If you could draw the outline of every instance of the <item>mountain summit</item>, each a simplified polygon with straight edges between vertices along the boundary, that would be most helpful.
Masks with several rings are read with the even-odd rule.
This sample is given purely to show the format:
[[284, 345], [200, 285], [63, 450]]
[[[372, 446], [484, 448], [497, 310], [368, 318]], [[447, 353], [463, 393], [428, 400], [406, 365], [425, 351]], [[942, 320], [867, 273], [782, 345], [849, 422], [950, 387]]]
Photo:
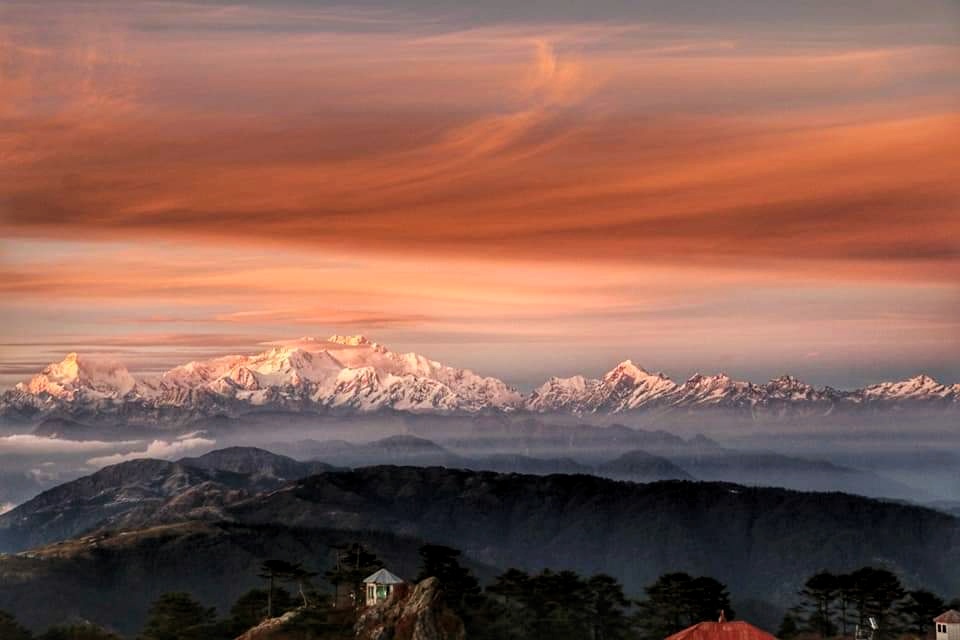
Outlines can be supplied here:
[[123, 366], [70, 354], [61, 362], [49, 365], [37, 375], [6, 393], [0, 401], [0, 412], [38, 416], [97, 412], [101, 414], [153, 415], [159, 412], [197, 416], [238, 413], [258, 408], [300, 411], [337, 411], [360, 413], [393, 410], [415, 413], [475, 413], [485, 410], [512, 411], [522, 407], [522, 395], [499, 379], [480, 376], [467, 369], [450, 367], [415, 353], [395, 353], [366, 337], [334, 335], [327, 339], [304, 338], [275, 346], [255, 355], [231, 355], [183, 364], [159, 375], [134, 378]]
[[97, 396], [122, 396], [134, 389], [136, 382], [123, 365], [107, 360], [81, 358], [77, 353], [71, 352], [61, 362], [50, 364], [28, 382], [16, 385], [17, 390], [35, 395], [45, 394], [56, 398], [71, 399], [78, 393], [82, 393]]
[[135, 378], [123, 365], [71, 353], [0, 397], [0, 417], [38, 422], [50, 417], [112, 419], [145, 424], [160, 421], [182, 421], [218, 415], [237, 415], [256, 410], [359, 414], [389, 411], [412, 413], [473, 415], [483, 412], [517, 412], [601, 415], [632, 413], [723, 410], [774, 415], [826, 415], [838, 410], [898, 410], [910, 406], [954, 411], [960, 404], [960, 385], [947, 386], [923, 374], [902, 382], [887, 382], [852, 391], [817, 389], [787, 374], [763, 384], [735, 380], [726, 374], [696, 375], [679, 384], [662, 373], [652, 373], [626, 359], [599, 378], [552, 378], [525, 397], [501, 380], [443, 364], [416, 353], [397, 353], [363, 335], [333, 335], [326, 339], [309, 337], [271, 344], [268, 350], [252, 355], [232, 355], [186, 363], [158, 375]]

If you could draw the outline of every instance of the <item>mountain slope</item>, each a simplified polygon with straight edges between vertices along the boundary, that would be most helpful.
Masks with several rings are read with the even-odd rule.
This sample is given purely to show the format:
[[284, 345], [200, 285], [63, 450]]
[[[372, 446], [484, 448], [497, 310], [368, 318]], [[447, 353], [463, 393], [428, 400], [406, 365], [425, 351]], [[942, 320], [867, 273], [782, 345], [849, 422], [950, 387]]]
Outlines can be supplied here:
[[178, 461], [183, 466], [216, 471], [225, 471], [248, 476], [254, 481], [265, 480], [284, 482], [297, 479], [332, 469], [331, 465], [320, 462], [303, 462], [259, 448], [234, 446], [215, 450], [201, 456], [183, 458]]
[[682, 480], [695, 480], [694, 476], [669, 460], [641, 450], [635, 450], [626, 453], [608, 462], [599, 465], [596, 469], [596, 474], [605, 477], [620, 480], [627, 480], [635, 482], [649, 482], [669, 479]]
[[960, 591], [960, 576], [952, 568], [960, 559], [960, 520], [935, 511], [841, 494], [808, 493], [714, 483], [666, 482], [646, 484], [623, 483], [589, 476], [522, 476], [433, 468], [375, 467], [346, 472], [330, 472], [297, 481], [293, 489], [262, 496], [230, 507], [227, 512], [238, 521], [252, 523], [276, 522], [357, 530], [387, 530], [456, 546], [475, 559], [496, 566], [573, 568], [588, 573], [603, 571], [621, 578], [633, 594], [665, 571], [685, 570], [722, 579], [736, 595], [790, 603], [804, 578], [822, 567], [843, 570], [867, 564], [891, 566], [908, 580], [948, 593]]
[[926, 493], [900, 482], [873, 473], [820, 460], [789, 456], [767, 451], [745, 451], [723, 448], [715, 448], [676, 454], [669, 457], [671, 461], [686, 470], [699, 480], [730, 482], [753, 486], [774, 486], [806, 491], [838, 491], [871, 497], [907, 500], [922, 502], [930, 499]]
[[233, 522], [197, 522], [149, 526], [135, 531], [98, 533], [15, 556], [0, 556], [0, 608], [14, 608], [30, 625], [48, 625], [72, 614], [133, 630], [141, 622], [149, 601], [165, 590], [189, 590], [208, 603], [223, 606], [256, 582], [258, 562], [270, 556], [293, 560], [321, 570], [329, 566], [329, 544], [355, 540], [371, 544], [395, 572], [408, 577], [417, 571], [416, 539], [458, 547], [473, 566], [573, 569], [586, 574], [605, 572], [623, 581], [628, 594], [637, 595], [662, 573], [673, 570], [713, 576], [727, 584], [736, 599], [760, 599], [782, 609], [792, 604], [803, 580], [817, 570], [847, 571], [864, 565], [884, 566], [898, 573], [908, 587], [923, 586], [944, 594], [960, 592], [960, 576], [953, 569], [960, 560], [960, 519], [933, 510], [842, 494], [807, 493], [724, 484], [674, 481], [638, 485], [581, 475], [530, 476], [433, 468], [377, 467], [350, 471], [327, 472], [301, 479], [283, 490], [260, 494], [228, 506], [220, 513]]
[[264, 491], [275, 489], [290, 481], [333, 468], [321, 463], [304, 463], [259, 449], [237, 447], [213, 452], [197, 458], [186, 458], [177, 462], [148, 459], [133, 460], [106, 467], [95, 473], [55, 487], [0, 516], [0, 551], [19, 550], [75, 536], [100, 527], [138, 526], [145, 522], [159, 523], [191, 519], [216, 519], [222, 517], [224, 506]]
[[[297, 562], [322, 573], [333, 565], [332, 545], [360, 542], [370, 548], [396, 572], [405, 577], [416, 575], [418, 560], [417, 550], [424, 542], [381, 532], [347, 532], [289, 527], [278, 524], [252, 526], [219, 522], [188, 522], [91, 536], [43, 547], [15, 556], [0, 556], [0, 610], [15, 611], [19, 620], [36, 630], [79, 619], [92, 621], [133, 637], [142, 630], [150, 604], [164, 592], [187, 591], [204, 604], [216, 607], [224, 615], [237, 598], [248, 590], [265, 584], [258, 576], [261, 562], [276, 558]], [[492, 571], [472, 562], [472, 569], [488, 578]], [[320, 577], [317, 585], [326, 588]]]
[[779, 455], [771, 452], [729, 450], [702, 436], [686, 440], [669, 434], [618, 427], [578, 427], [528, 434], [520, 441], [490, 441], [495, 451], [526, 451], [536, 454], [498, 453], [484, 455], [482, 447], [471, 456], [461, 455], [424, 438], [403, 434], [363, 444], [340, 442], [299, 442], [293, 448], [301, 455], [322, 459], [308, 463], [252, 447], [233, 447], [174, 462], [144, 459], [121, 463], [53, 488], [0, 516], [0, 551], [18, 550], [81, 534], [102, 527], [137, 527], [186, 519], [218, 519], [227, 517], [225, 508], [262, 492], [278, 489], [288, 482], [333, 469], [331, 465], [361, 467], [388, 464], [425, 467], [429, 466], [528, 474], [587, 474], [634, 482], [652, 482], [672, 479], [725, 481], [758, 486], [779, 486], [801, 490], [842, 491], [872, 496], [928, 502], [931, 496], [875, 474], [820, 461]]
[[299, 445], [303, 455], [330, 463], [346, 466], [357, 467], [386, 464], [409, 466], [430, 466], [463, 467], [467, 466], [466, 459], [451, 452], [430, 440], [410, 435], [397, 435], [362, 444], [357, 444], [340, 441], [320, 442], [315, 441]]

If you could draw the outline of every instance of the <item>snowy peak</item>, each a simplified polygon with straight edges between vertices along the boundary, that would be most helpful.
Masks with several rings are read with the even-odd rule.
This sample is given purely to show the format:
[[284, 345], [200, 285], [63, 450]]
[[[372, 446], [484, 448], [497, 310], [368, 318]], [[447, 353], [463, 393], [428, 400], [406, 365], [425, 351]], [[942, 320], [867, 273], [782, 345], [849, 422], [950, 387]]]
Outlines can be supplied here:
[[661, 373], [653, 374], [635, 364], [630, 360], [625, 360], [603, 376], [600, 383], [608, 388], [600, 393], [606, 396], [601, 405], [602, 409], [614, 412], [630, 411], [642, 406], [648, 406], [660, 402], [677, 389], [677, 384]]
[[35, 395], [46, 394], [55, 398], [72, 399], [77, 393], [102, 397], [119, 398], [129, 393], [136, 387], [136, 381], [124, 366], [118, 363], [103, 359], [83, 357], [72, 351], [61, 362], [48, 365], [38, 374], [25, 383], [18, 384], [15, 389]]
[[628, 359], [620, 363], [615, 367], [603, 376], [603, 380], [619, 380], [624, 378], [635, 379], [642, 379], [650, 376], [649, 372], [638, 366]]
[[787, 374], [759, 384], [736, 380], [724, 373], [711, 375], [695, 374], [679, 385], [661, 372], [653, 373], [626, 359], [596, 379], [580, 375], [550, 378], [525, 397], [501, 380], [438, 362], [419, 354], [394, 352], [362, 335], [334, 335], [327, 338], [301, 338], [295, 341], [270, 343], [265, 351], [252, 355], [230, 355], [182, 364], [161, 374], [135, 379], [121, 363], [71, 353], [0, 397], [0, 415], [41, 421], [51, 417], [75, 419], [93, 415], [128, 421], [187, 420], [216, 415], [238, 415], [254, 410], [367, 413], [390, 410], [414, 413], [473, 414], [489, 411], [613, 415], [622, 413], [730, 410], [751, 415], [826, 415], [836, 411], [887, 410], [905, 406], [957, 410], [960, 406], [960, 384], [945, 385], [925, 374], [897, 382], [886, 382], [847, 392], [826, 388], [818, 389]]
[[653, 406], [662, 401], [677, 388], [677, 384], [661, 373], [652, 374], [629, 360], [625, 360], [606, 373], [599, 379], [588, 379], [581, 376], [566, 378], [552, 378], [535, 390], [526, 401], [527, 410], [544, 413], [563, 411], [577, 414], [602, 413], [619, 413], [645, 406]]
[[733, 382], [730, 376], [722, 372], [714, 375], [705, 375], [700, 373], [696, 373], [687, 380], [683, 385], [691, 388], [706, 389], [728, 388]]
[[327, 342], [344, 346], [365, 347], [369, 347], [374, 348], [378, 347], [383, 348], [382, 346], [363, 335], [352, 335], [348, 336], [344, 335], [333, 335], [327, 338]]
[[850, 392], [841, 392], [828, 388], [818, 389], [790, 375], [783, 375], [763, 384], [736, 380], [724, 373], [709, 375], [697, 373], [679, 385], [660, 373], [652, 374], [629, 360], [622, 362], [598, 379], [588, 379], [578, 376], [567, 378], [552, 378], [532, 392], [526, 403], [527, 410], [540, 413], [570, 412], [580, 415], [595, 413], [622, 413], [648, 411], [696, 411], [716, 409], [784, 415], [823, 415], [838, 409], [855, 410], [871, 406], [892, 405], [900, 401], [934, 404], [957, 408], [960, 403], [960, 385], [946, 386], [923, 374], [901, 382], [889, 382]]
[[590, 380], [578, 375], [567, 378], [553, 377], [532, 392], [526, 402], [526, 408], [531, 411], [544, 413], [551, 412], [588, 413], [596, 410], [596, 406], [592, 399], [596, 394], [597, 387], [601, 384], [599, 380]]
[[932, 377], [925, 374], [921, 374], [908, 379], [897, 382], [885, 382], [866, 387], [862, 393], [864, 397], [880, 400], [918, 400], [933, 398], [946, 398], [950, 396], [956, 396], [956, 387], [960, 385], [949, 386], [942, 384]]
[[254, 373], [259, 381], [267, 386], [296, 385], [306, 382], [320, 382], [342, 368], [341, 364], [327, 352], [312, 352], [296, 347], [276, 347], [268, 351], [251, 357], [243, 363], [243, 367]]
[[812, 386], [789, 375], [784, 375], [769, 381], [765, 386], [764, 391], [768, 399], [775, 399], [779, 401], [817, 401], [835, 394], [827, 389], [819, 392]]
[[768, 382], [767, 387], [773, 389], [801, 389], [810, 388], [810, 386], [794, 377], [786, 374], [772, 379]]
[[759, 401], [762, 391], [750, 382], [735, 381], [729, 375], [722, 373], [712, 375], [694, 374], [682, 385], [678, 388], [674, 405], [689, 407], [713, 406], [728, 408], [743, 408], [751, 406]]
[[288, 343], [277, 343], [256, 355], [231, 355], [183, 364], [161, 374], [136, 381], [121, 364], [92, 362], [71, 353], [63, 362], [51, 364], [31, 380], [16, 387], [0, 399], [0, 410], [76, 414], [91, 409], [101, 413], [107, 410], [101, 401], [105, 398], [137, 405], [132, 411], [140, 411], [146, 416], [171, 409], [188, 416], [240, 413], [256, 408], [290, 411], [326, 411], [373, 412], [387, 409], [408, 412], [474, 413], [486, 410], [511, 411], [522, 407], [522, 395], [499, 379], [480, 376], [469, 370], [445, 365], [415, 353], [394, 353], [365, 336], [333, 336], [329, 339], [304, 338]]
[[304, 336], [297, 339], [273, 342], [268, 344], [284, 348], [298, 348], [308, 352], [329, 351], [345, 351], [355, 349], [361, 351], [376, 351], [382, 353], [389, 352], [386, 347], [363, 335], [342, 335], [336, 334], [325, 338], [312, 336]]

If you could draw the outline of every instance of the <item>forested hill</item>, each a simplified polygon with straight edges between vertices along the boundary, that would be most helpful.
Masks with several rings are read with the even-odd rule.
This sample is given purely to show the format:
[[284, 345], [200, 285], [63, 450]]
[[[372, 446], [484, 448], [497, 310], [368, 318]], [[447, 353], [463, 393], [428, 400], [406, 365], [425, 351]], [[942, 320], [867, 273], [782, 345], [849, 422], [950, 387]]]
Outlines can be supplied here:
[[477, 560], [499, 567], [570, 568], [589, 574], [603, 571], [621, 579], [629, 592], [638, 592], [665, 571], [681, 571], [717, 577], [741, 597], [759, 598], [783, 606], [792, 602], [805, 576], [824, 568], [841, 571], [869, 564], [891, 568], [908, 583], [922, 584], [943, 593], [960, 593], [960, 575], [952, 569], [960, 564], [960, 520], [932, 510], [838, 493], [808, 493], [716, 483], [674, 481], [645, 484], [619, 482], [583, 475], [534, 476], [433, 468], [373, 467], [350, 471], [324, 473], [298, 481], [286, 489], [230, 507], [227, 512], [238, 521], [331, 527], [339, 529], [388, 531], [455, 546]]
[[[224, 614], [245, 591], [265, 584], [258, 575], [262, 561], [272, 558], [285, 558], [300, 562], [322, 573], [331, 567], [333, 546], [358, 542], [376, 551], [381, 560], [405, 576], [417, 573], [417, 550], [424, 542], [377, 532], [344, 532], [273, 525], [249, 526], [233, 523], [188, 522], [120, 532], [107, 532], [42, 547], [25, 554], [0, 555], [0, 610], [14, 613], [20, 621], [35, 629], [87, 619], [131, 636], [142, 628], [151, 603], [166, 592], [187, 592]], [[480, 576], [490, 578], [494, 572], [474, 564], [469, 565]], [[324, 590], [330, 587], [320, 578], [316, 583]], [[0, 640], [6, 640], [0, 630]]]

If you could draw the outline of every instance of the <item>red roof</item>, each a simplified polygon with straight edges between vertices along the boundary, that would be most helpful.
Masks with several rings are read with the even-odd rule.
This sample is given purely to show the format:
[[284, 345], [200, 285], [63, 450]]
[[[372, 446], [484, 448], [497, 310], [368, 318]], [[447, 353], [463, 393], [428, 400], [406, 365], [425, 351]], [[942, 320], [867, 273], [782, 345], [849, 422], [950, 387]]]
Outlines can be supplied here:
[[716, 622], [711, 621], [699, 623], [670, 636], [665, 640], [776, 640], [774, 636], [744, 621], [730, 621]]
[[934, 621], [936, 623], [949, 623], [955, 624], [960, 623], [960, 613], [956, 610], [948, 610], [948, 611], [935, 618]]

